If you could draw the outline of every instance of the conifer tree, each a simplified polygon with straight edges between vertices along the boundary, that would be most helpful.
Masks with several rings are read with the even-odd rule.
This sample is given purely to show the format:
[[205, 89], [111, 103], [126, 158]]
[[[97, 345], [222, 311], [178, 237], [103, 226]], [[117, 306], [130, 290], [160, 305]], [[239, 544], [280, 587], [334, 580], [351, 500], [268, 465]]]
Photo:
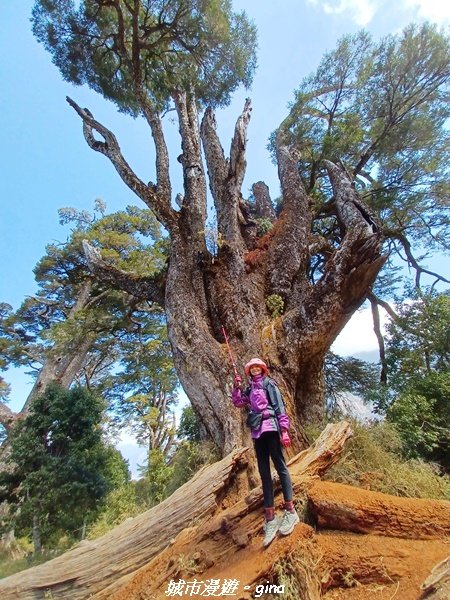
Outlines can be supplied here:
[[[257, 354], [265, 359], [283, 391], [300, 441], [301, 423], [322, 418], [324, 407], [324, 357], [330, 346], [356, 309], [369, 297], [375, 310], [381, 298], [374, 285], [391, 252], [398, 252], [417, 273], [416, 285], [427, 270], [415, 251], [423, 244], [429, 249], [448, 247], [448, 217], [444, 211], [448, 188], [448, 120], [449, 38], [430, 25], [412, 26], [375, 44], [366, 33], [342, 39], [335, 51], [325, 56], [316, 73], [302, 83], [288, 116], [273, 136], [272, 145], [281, 184], [281, 198], [276, 212], [266, 185], [258, 181], [253, 187], [253, 203], [244, 198], [241, 189], [246, 167], [246, 146], [251, 107], [249, 99], [237, 121], [229, 153], [225, 152], [217, 135], [214, 108], [226, 105], [237, 85], [249, 86], [255, 66], [256, 30], [246, 14], [233, 12], [230, 0], [108, 1], [36, 0], [33, 15], [34, 33], [49, 51], [65, 79], [77, 85], [86, 84], [116, 104], [120, 111], [144, 119], [154, 140], [154, 173], [146, 184], [128, 164], [113, 133], [88, 110], [67, 99], [83, 123], [84, 136], [90, 147], [108, 158], [121, 178], [152, 211], [169, 235], [169, 261], [164, 274], [141, 286], [142, 298], [163, 298], [176, 370], [205, 431], [225, 453], [245, 440], [245, 427], [229, 403], [230, 373], [222, 332], [225, 326], [236, 354], [243, 363]], [[163, 120], [168, 109], [177, 112], [181, 152], [178, 157], [183, 177], [182, 194], [172, 190]], [[129, 291], [137, 292], [136, 278], [106, 267], [100, 254], [86, 248], [94, 273]], [[217, 220], [214, 249], [207, 245], [207, 184], [208, 179]]]

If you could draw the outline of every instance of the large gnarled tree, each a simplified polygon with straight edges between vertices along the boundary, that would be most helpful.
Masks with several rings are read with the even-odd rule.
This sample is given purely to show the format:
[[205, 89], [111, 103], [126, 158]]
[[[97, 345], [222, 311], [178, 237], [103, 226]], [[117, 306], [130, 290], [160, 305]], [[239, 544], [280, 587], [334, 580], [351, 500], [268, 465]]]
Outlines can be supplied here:
[[[443, 126], [447, 113], [441, 98], [448, 78], [448, 41], [431, 27], [411, 28], [398, 38], [389, 38], [376, 48], [365, 35], [344, 39], [336, 51], [324, 59], [316, 75], [305, 81], [288, 117], [272, 138], [282, 193], [278, 214], [273, 209], [267, 187], [261, 181], [253, 186], [254, 200], [244, 200], [241, 189], [246, 167], [246, 136], [252, 108], [248, 100], [237, 121], [229, 153], [224, 151], [216, 131], [214, 108], [227, 103], [238, 84], [249, 85], [255, 65], [256, 32], [244, 13], [233, 13], [229, 0], [83, 0], [79, 5], [71, 0], [37, 0], [33, 14], [34, 31], [68, 81], [89, 86], [117, 104], [120, 111], [144, 118], [153, 136], [155, 151], [155, 182], [144, 183], [129, 166], [113, 133], [84, 108], [67, 99], [82, 120], [88, 146], [109, 158], [121, 178], [154, 213], [170, 237], [170, 258], [164, 276], [146, 278], [122, 271], [87, 248], [94, 272], [139, 297], [163, 299], [177, 373], [207, 433], [226, 452], [242, 442], [245, 430], [229, 400], [230, 373], [221, 328], [225, 327], [241, 363], [256, 355], [263, 356], [283, 390], [290, 411], [298, 423], [322, 416], [324, 395], [323, 356], [353, 313], [367, 298], [386, 259], [382, 245], [386, 239], [403, 248], [407, 259], [422, 268], [413, 255], [409, 231], [441, 242], [444, 179], [436, 176], [446, 151]], [[183, 194], [173, 195], [169, 173], [169, 156], [163, 125], [166, 110], [176, 110], [181, 143], [180, 163], [183, 173]], [[207, 243], [207, 180], [213, 199], [217, 224], [217, 247], [214, 253]], [[408, 205], [420, 206], [416, 215], [408, 214]], [[261, 224], [269, 231], [261, 236]], [[407, 167], [414, 153], [415, 163]]]

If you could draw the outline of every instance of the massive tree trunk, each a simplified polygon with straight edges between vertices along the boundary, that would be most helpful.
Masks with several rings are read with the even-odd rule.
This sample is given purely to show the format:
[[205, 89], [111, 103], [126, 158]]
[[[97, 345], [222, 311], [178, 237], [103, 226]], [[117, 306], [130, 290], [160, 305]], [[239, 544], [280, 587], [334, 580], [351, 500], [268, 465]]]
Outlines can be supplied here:
[[[176, 91], [173, 95], [179, 123], [182, 153], [178, 160], [183, 167], [184, 196], [176, 196], [180, 211], [173, 208], [169, 178], [169, 161], [159, 113], [140, 94], [142, 111], [151, 128], [156, 148], [156, 183], [146, 184], [137, 177], [124, 158], [114, 135], [87, 111], [68, 99], [83, 121], [86, 140], [91, 147], [109, 158], [124, 181], [153, 211], [170, 235], [170, 258], [165, 278], [140, 278], [105, 264], [93, 249], [87, 250], [93, 272], [131, 293], [163, 302], [177, 371], [183, 386], [206, 432], [225, 453], [245, 442], [247, 434], [238, 411], [234, 410], [229, 400], [232, 376], [221, 328], [227, 331], [241, 371], [244, 363], [257, 354], [267, 361], [271, 374], [279, 383], [294, 424], [296, 449], [305, 443], [302, 428], [303, 422], [321, 419], [324, 408], [323, 358], [331, 344], [355, 311], [365, 299], [385, 259], [381, 255], [382, 235], [375, 219], [359, 197], [346, 171], [330, 162], [323, 161], [334, 193], [329, 208], [340, 225], [341, 239], [332, 245], [314, 231], [313, 223], [321, 216], [299, 175], [295, 157], [279, 135], [276, 143], [279, 177], [283, 194], [282, 210], [277, 218], [271, 209], [267, 186], [260, 182], [254, 186], [255, 204], [243, 200], [241, 189], [246, 167], [246, 139], [251, 110], [249, 100], [237, 122], [229, 154], [227, 158], [216, 133], [215, 115], [210, 108], [205, 111], [200, 126], [195, 98], [188, 93]], [[217, 219], [216, 249], [207, 246], [207, 197], [201, 143], [203, 147], [209, 182]], [[261, 217], [273, 224], [264, 236], [256, 236], [257, 219]], [[320, 273], [314, 277], [312, 264], [321, 263]], [[94, 133], [100, 134], [104, 141], [96, 140]]]

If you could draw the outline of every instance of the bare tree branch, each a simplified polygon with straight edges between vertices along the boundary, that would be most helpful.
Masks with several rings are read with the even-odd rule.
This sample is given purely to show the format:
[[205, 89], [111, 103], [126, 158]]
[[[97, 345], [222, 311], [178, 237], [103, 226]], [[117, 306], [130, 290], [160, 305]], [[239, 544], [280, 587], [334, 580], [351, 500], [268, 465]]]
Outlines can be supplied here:
[[344, 170], [328, 160], [324, 160], [333, 188], [338, 218], [346, 231], [356, 228], [363, 230], [369, 235], [380, 232], [381, 228], [376, 217], [368, 207], [361, 199], [352, 185], [350, 177]]
[[185, 193], [183, 204], [187, 220], [190, 226], [190, 232], [193, 237], [193, 243], [198, 240], [205, 241], [201, 234], [204, 230], [207, 212], [206, 199], [206, 183], [201, 153], [198, 117], [194, 99], [189, 96], [186, 92], [176, 91], [173, 95], [178, 117], [183, 152], [177, 159], [183, 166], [184, 189]]
[[[101, 153], [108, 157], [124, 182], [138, 197], [142, 199], [155, 214], [157, 218], [169, 231], [173, 231], [178, 225], [178, 214], [170, 207], [170, 198], [168, 198], [166, 189], [158, 190], [157, 186], [147, 185], [140, 179], [136, 175], [123, 156], [116, 138], [112, 132], [100, 123], [94, 119], [89, 110], [80, 108], [73, 100], [67, 97], [67, 101], [83, 120], [83, 129], [85, 138], [89, 146], [96, 151]], [[96, 140], [93, 133], [94, 130], [102, 136], [104, 141]]]
[[268, 186], [262, 181], [258, 181], [252, 185], [252, 190], [255, 200], [255, 206], [256, 212], [260, 217], [269, 219], [272, 222], [276, 220], [276, 214], [274, 209], [272, 203]]
[[84, 239], [83, 246], [88, 263], [90, 269], [99, 279], [140, 299], [151, 300], [158, 303], [163, 307], [165, 296], [165, 281], [166, 277], [165, 273], [161, 273], [153, 277], [145, 277], [132, 273], [124, 271], [106, 263], [101, 257], [101, 253]]
[[409, 326], [403, 319], [402, 322], [400, 317], [388, 303], [380, 298], [372, 292], [368, 295], [368, 299], [372, 302], [375, 303], [385, 309], [388, 314], [394, 322], [399, 323], [402, 329], [411, 334], [416, 336], [417, 332], [414, 328], [407, 327]]
[[299, 307], [294, 307], [283, 316], [284, 329], [294, 331], [300, 321], [315, 325], [309, 327], [310, 335], [299, 340], [291, 339], [291, 346], [300, 343], [310, 348], [314, 346], [316, 358], [324, 354], [353, 313], [362, 303], [367, 296], [379, 271], [388, 257], [381, 255], [383, 237], [380, 229], [358, 196], [356, 190], [352, 188], [350, 179], [346, 172], [328, 161], [327, 165], [334, 192], [336, 205], [344, 230], [344, 235], [339, 248], [334, 250], [324, 266], [322, 278], [309, 290], [309, 297], [305, 300], [306, 292], [304, 283], [301, 295], [303, 302], [299, 302]]
[[283, 144], [282, 139], [277, 139], [277, 149], [278, 170], [283, 196], [283, 208], [279, 218], [274, 227], [273, 238], [269, 249], [271, 289], [273, 294], [278, 294], [284, 298], [288, 296], [298, 272], [304, 273], [309, 256], [309, 247], [311, 216], [308, 197], [297, 168], [297, 162], [287, 146]]
[[159, 196], [167, 198], [169, 204], [172, 193], [169, 172], [169, 155], [165, 139], [160, 117], [156, 110], [152, 107], [140, 88], [137, 93], [142, 111], [150, 127], [155, 146], [156, 156], [156, 174], [157, 178], [156, 185]]
[[450, 283], [450, 280], [439, 274], [429, 270], [421, 266], [413, 255], [411, 245], [408, 239], [401, 233], [397, 233], [395, 237], [399, 241], [403, 248], [407, 257], [407, 261], [416, 271], [415, 284], [417, 289], [420, 289], [420, 279], [422, 274], [426, 274], [436, 278], [436, 280], [433, 284], [433, 287], [438, 281], [442, 281], [446, 283]]
[[216, 210], [218, 215], [222, 214], [224, 201], [223, 194], [223, 187], [228, 171], [228, 162], [225, 158], [224, 151], [216, 131], [216, 121], [214, 113], [211, 108], [207, 108], [203, 117], [200, 130], [208, 171], [210, 187]]
[[246, 158], [245, 154], [247, 138], [247, 130], [251, 115], [251, 101], [247, 98], [245, 102], [243, 111], [237, 121], [230, 149], [229, 175], [230, 183], [234, 188], [236, 197], [240, 194], [246, 168]]
[[386, 360], [384, 339], [381, 330], [380, 321], [380, 317], [378, 309], [378, 304], [374, 298], [369, 293], [369, 298], [371, 306], [372, 315], [375, 334], [377, 338], [379, 349], [379, 353], [381, 365], [380, 382], [386, 385], [387, 381], [387, 369]]
[[393, 321], [398, 321], [400, 317], [399, 316], [388, 303], [380, 298], [372, 291], [368, 294], [368, 299], [372, 302], [374, 302], [385, 309], [385, 310], [389, 315]]
[[246, 224], [246, 219], [240, 210], [240, 202], [242, 198], [241, 189], [246, 167], [245, 151], [247, 130], [251, 114], [251, 103], [247, 98], [242, 113], [237, 120], [230, 150], [230, 159], [225, 159], [224, 152], [216, 132], [216, 123], [214, 113], [208, 108], [202, 121], [201, 133], [210, 179], [210, 184], [217, 212], [218, 231], [227, 243], [234, 255], [243, 255], [246, 250], [240, 228], [240, 222]]

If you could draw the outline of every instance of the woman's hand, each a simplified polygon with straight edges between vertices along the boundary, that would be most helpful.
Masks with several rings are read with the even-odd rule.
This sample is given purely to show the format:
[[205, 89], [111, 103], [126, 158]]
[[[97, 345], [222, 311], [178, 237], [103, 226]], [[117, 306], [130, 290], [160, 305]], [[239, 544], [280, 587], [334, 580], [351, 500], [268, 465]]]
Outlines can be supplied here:
[[287, 447], [291, 445], [291, 440], [287, 430], [282, 430], [281, 435], [281, 443], [283, 447]]

